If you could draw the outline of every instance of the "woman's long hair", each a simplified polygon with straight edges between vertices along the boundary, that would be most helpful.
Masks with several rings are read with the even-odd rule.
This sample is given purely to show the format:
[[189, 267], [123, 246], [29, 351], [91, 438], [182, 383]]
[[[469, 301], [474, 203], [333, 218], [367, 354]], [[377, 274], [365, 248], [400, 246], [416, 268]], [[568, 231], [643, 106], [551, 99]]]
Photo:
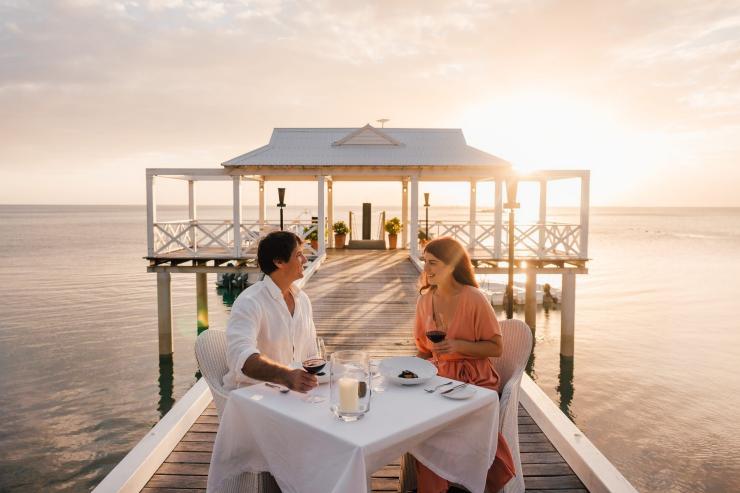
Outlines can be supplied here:
[[[429, 252], [445, 264], [454, 266], [452, 276], [458, 283], [475, 287], [479, 286], [475, 277], [473, 266], [469, 256], [462, 244], [457, 240], [449, 236], [437, 238], [429, 242], [424, 249], [424, 252]], [[420, 295], [433, 287], [427, 281], [426, 272], [422, 272], [420, 279]]]

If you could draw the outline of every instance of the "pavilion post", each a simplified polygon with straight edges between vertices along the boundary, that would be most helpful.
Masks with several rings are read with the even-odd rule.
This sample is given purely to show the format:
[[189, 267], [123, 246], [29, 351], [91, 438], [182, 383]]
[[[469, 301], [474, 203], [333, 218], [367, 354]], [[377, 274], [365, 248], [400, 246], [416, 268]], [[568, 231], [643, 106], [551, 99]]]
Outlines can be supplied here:
[[581, 192], [580, 215], [580, 256], [583, 260], [588, 258], [588, 241], [589, 219], [589, 214], [590, 194], [589, 189], [590, 171], [584, 171], [581, 177]]
[[409, 248], [409, 210], [408, 206], [409, 196], [408, 191], [409, 181], [406, 176], [402, 181], [402, 221], [401, 244], [402, 248]]
[[258, 185], [258, 219], [260, 227], [265, 226], [266, 216], [265, 187], [265, 182], [264, 177], [259, 180]]
[[241, 258], [241, 180], [240, 176], [232, 176], [233, 202], [233, 240], [234, 248], [233, 250], [235, 258]]
[[156, 184], [156, 177], [153, 175], [147, 172], [146, 179], [147, 209], [147, 253], [148, 257], [154, 257], [154, 225], [156, 221], [156, 192], [155, 188]]
[[334, 215], [333, 188], [333, 181], [330, 179], [328, 179], [327, 184], [327, 210], [328, 244], [328, 248], [334, 248], [334, 237], [333, 233]]
[[411, 256], [415, 259], [419, 257], [418, 228], [419, 199], [418, 190], [418, 176], [412, 176], [410, 183], [410, 192], [411, 210], [410, 227], [409, 232], [410, 236]]
[[540, 182], [539, 205], [539, 225], [538, 252], [538, 256], [541, 258], [545, 256], [545, 252], [547, 231], [546, 232], [547, 224], [547, 180], [543, 178]]
[[476, 246], [476, 221], [477, 205], [476, 184], [475, 180], [471, 179], [470, 182], [469, 209], [469, 239], [468, 250], [471, 255], [472, 256]]
[[496, 178], [495, 185], [494, 208], [494, 256], [497, 260], [502, 258], [502, 236], [503, 214], [502, 181]]
[[198, 243], [197, 238], [197, 226], [196, 228], [197, 218], [196, 193], [195, 180], [188, 180], [188, 205], [191, 236], [191, 243], [190, 247], [197, 251], [197, 247]]
[[326, 253], [325, 230], [326, 221], [325, 202], [325, 176], [322, 175], [317, 177], [318, 193], [318, 217], [317, 230], [319, 251], [317, 252], [319, 256]]

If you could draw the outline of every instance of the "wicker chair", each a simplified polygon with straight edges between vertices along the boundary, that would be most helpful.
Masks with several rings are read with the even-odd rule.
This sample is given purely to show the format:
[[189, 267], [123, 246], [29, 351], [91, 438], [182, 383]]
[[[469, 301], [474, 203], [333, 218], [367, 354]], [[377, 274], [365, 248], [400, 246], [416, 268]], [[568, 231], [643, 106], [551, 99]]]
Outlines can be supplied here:
[[[502, 385], [501, 389], [499, 419], [499, 428], [511, 450], [516, 471], [516, 476], [509, 481], [501, 491], [505, 493], [521, 493], [525, 491], [525, 487], [519, 448], [518, 423], [518, 408], [520, 387], [522, 376], [533, 347], [533, 338], [531, 330], [527, 324], [519, 320], [512, 320], [500, 321], [504, 349], [504, 353], [498, 358], [490, 358], [500, 377]], [[405, 454], [401, 461], [401, 492], [405, 493], [416, 489], [415, 459], [409, 454]]]
[[501, 491], [505, 493], [520, 493], [525, 491], [525, 487], [519, 448], [518, 421], [519, 392], [523, 373], [533, 348], [533, 338], [531, 329], [527, 324], [519, 320], [511, 319], [500, 322], [503, 340], [504, 352], [500, 357], [490, 359], [499, 374], [502, 383], [500, 401], [499, 428], [511, 450], [516, 472], [516, 476], [509, 481]]
[[[218, 415], [221, 416], [229, 396], [223, 385], [223, 378], [228, 370], [226, 355], [227, 340], [225, 332], [209, 329], [201, 333], [197, 338], [195, 344], [195, 355], [199, 368], [211, 391]], [[244, 473], [226, 481], [220, 493], [280, 493], [280, 489], [272, 476], [267, 472], [259, 473]]]
[[226, 356], [227, 341], [225, 332], [210, 329], [202, 332], [197, 338], [195, 344], [195, 354], [198, 366], [211, 391], [218, 415], [221, 416], [225, 407], [228, 396], [228, 392], [223, 386], [223, 378], [228, 371]]

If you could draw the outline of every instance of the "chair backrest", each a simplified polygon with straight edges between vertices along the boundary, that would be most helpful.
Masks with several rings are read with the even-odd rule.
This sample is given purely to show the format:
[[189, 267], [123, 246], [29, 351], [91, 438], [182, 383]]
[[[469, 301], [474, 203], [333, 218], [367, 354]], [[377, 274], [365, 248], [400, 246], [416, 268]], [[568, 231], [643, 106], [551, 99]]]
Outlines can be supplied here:
[[229, 395], [223, 386], [223, 378], [228, 371], [226, 356], [227, 341], [225, 332], [208, 328], [197, 337], [195, 344], [195, 353], [197, 362], [200, 370], [208, 385], [211, 390], [220, 415], [225, 398]]
[[501, 327], [503, 343], [503, 354], [499, 357], [490, 358], [501, 379], [501, 388], [514, 376], [521, 374], [525, 368], [533, 348], [533, 338], [531, 330], [527, 324], [521, 320], [511, 319], [499, 321]]

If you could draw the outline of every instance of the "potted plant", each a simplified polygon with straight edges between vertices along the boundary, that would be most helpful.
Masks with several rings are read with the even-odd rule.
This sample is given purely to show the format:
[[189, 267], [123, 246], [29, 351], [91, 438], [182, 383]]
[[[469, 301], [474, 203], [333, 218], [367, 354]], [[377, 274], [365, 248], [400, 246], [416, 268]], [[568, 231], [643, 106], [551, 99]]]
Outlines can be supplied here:
[[429, 241], [430, 239], [429, 237], [424, 230], [419, 230], [417, 235], [418, 237], [420, 247], [423, 251], [423, 249]]
[[333, 224], [333, 229], [335, 236], [335, 248], [341, 249], [345, 248], [345, 244], [346, 236], [350, 231], [348, 225], [343, 221], [338, 221]]
[[[309, 241], [310, 241], [311, 248], [315, 250], [318, 250], [318, 233], [316, 229], [314, 229], [304, 238]], [[304, 233], [308, 232], [311, 228], [309, 227], [304, 227]]]
[[396, 249], [397, 245], [397, 240], [398, 234], [401, 230], [401, 223], [399, 217], [393, 217], [385, 223], [384, 227], [386, 232], [388, 233], [389, 249]]

